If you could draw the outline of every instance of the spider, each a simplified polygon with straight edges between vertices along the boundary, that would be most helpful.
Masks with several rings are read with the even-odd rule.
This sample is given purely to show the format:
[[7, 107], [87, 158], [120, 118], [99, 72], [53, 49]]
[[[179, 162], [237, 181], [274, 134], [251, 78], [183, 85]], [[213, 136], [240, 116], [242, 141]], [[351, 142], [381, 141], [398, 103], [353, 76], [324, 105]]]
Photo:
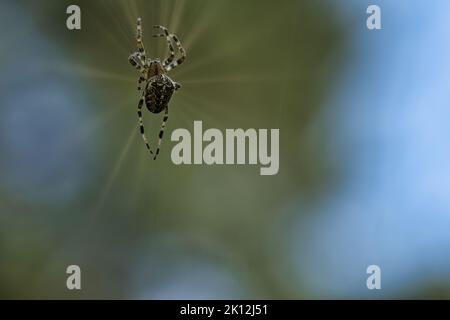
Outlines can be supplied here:
[[[168, 117], [168, 112], [169, 102], [174, 92], [182, 87], [181, 85], [170, 78], [167, 73], [185, 61], [186, 57], [186, 53], [179, 40], [176, 35], [170, 34], [166, 28], [157, 24], [153, 27], [162, 33], [152, 35], [155, 37], [165, 37], [170, 54], [162, 63], [159, 59], [153, 59], [147, 58], [142, 39], [142, 25], [141, 18], [137, 18], [137, 31], [136, 35], [138, 51], [133, 53], [129, 56], [129, 61], [140, 73], [138, 80], [138, 91], [142, 91], [138, 104], [138, 112], [139, 126], [142, 137], [146, 146], [154, 156], [154, 161], [159, 153], [164, 131]], [[165, 112], [158, 137], [157, 150], [153, 153], [144, 132], [144, 128], [142, 114], [142, 108], [145, 102], [147, 108], [151, 113], [158, 114], [164, 110]], [[175, 55], [173, 41], [176, 45], [181, 56], [175, 61]], [[145, 82], [144, 86], [141, 85]]]

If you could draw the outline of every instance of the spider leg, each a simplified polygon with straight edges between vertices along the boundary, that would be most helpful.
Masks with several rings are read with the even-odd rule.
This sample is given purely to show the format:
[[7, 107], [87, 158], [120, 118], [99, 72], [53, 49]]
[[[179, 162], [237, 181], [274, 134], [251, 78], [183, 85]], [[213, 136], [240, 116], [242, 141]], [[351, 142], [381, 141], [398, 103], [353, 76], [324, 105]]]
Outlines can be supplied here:
[[173, 85], [174, 85], [174, 89], [177, 91], [178, 90], [182, 87], [181, 84], [180, 84], [176, 82], [172, 81]]
[[142, 29], [142, 22], [141, 18], [138, 18], [137, 21], [137, 32], [136, 37], [137, 43], [137, 47], [142, 59], [143, 59], [145, 65], [146, 58], [146, 54], [144, 46], [142, 39], [143, 30]]
[[145, 63], [142, 59], [142, 57], [140, 53], [138, 52], [134, 52], [136, 53], [131, 54], [128, 59], [131, 65], [136, 68], [139, 72], [144, 73], [145, 69]]
[[130, 54], [129, 60], [130, 64], [136, 68], [140, 73], [138, 80], [137, 86], [137, 90], [140, 91], [142, 88], [141, 84], [145, 81], [147, 77], [146, 74], [146, 67], [145, 63], [141, 60], [140, 53], [136, 52], [131, 55]]
[[154, 160], [155, 160], [159, 153], [162, 140], [164, 133], [165, 128], [167, 120], [168, 120], [168, 105], [165, 109], [165, 112], [163, 120], [161, 126], [161, 130], [160, 128], [158, 143], [156, 151], [154, 156]]
[[154, 28], [159, 29], [164, 33], [160, 34], [156, 34], [152, 36], [155, 37], [165, 37], [168, 45], [169, 52], [170, 54], [168, 58], [164, 60], [163, 64], [164, 66], [165, 67], [170, 64], [174, 60], [175, 56], [174, 50], [170, 36], [169, 32], [168, 31], [165, 27], [159, 25], [155, 25]]
[[144, 102], [144, 94], [143, 94], [140, 99], [138, 103], [138, 109], [137, 113], [138, 115], [140, 132], [147, 148], [150, 152], [152, 154], [154, 153], [150, 150], [150, 146], [144, 132], [144, 128], [142, 114], [142, 109]]
[[142, 88], [141, 83], [142, 85], [142, 81], [143, 82], [147, 79], [142, 75], [141, 75], [138, 80], [138, 84], [137, 88], [139, 92]]
[[170, 34], [170, 38], [176, 43], [178, 50], [181, 54], [181, 57], [175, 61], [173, 61], [166, 67], [166, 71], [169, 71], [173, 69], [184, 62], [186, 58], [186, 52], [176, 35], [172, 34]]

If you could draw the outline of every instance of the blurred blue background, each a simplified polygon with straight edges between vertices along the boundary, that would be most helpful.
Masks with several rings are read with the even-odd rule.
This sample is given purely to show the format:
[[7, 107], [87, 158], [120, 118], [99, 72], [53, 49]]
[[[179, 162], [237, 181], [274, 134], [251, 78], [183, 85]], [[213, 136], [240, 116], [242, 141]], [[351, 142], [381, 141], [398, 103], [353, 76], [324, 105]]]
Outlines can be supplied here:
[[[68, 31], [65, 26], [67, 1], [45, 0], [0, 3], [0, 58], [0, 294], [1, 298], [136, 298], [140, 299], [277, 298], [450, 298], [450, 187], [449, 119], [450, 47], [447, 43], [450, 5], [447, 1], [290, 0], [282, 3], [183, 0], [163, 1], [77, 1], [82, 10], [82, 31]], [[160, 159], [152, 161], [137, 131], [137, 75], [126, 59], [135, 49], [135, 20], [139, 16], [143, 17], [145, 43], [152, 56], [165, 56], [165, 44], [150, 37], [152, 24], [163, 24], [180, 37], [188, 52], [187, 61], [170, 75], [184, 86], [171, 101], [171, 112]], [[280, 173], [275, 176], [260, 176], [256, 166], [174, 166], [170, 160], [170, 131], [182, 127], [192, 130], [193, 120], [202, 120], [205, 128], [280, 128]], [[76, 292], [66, 290], [66, 266], [77, 263], [82, 269], [82, 291]], [[366, 9], [371, 3], [381, 6], [383, 30], [369, 31], [366, 27]], [[366, 289], [366, 267], [373, 264], [382, 267], [382, 290]], [[149, 138], [156, 137], [161, 117], [144, 113]]]

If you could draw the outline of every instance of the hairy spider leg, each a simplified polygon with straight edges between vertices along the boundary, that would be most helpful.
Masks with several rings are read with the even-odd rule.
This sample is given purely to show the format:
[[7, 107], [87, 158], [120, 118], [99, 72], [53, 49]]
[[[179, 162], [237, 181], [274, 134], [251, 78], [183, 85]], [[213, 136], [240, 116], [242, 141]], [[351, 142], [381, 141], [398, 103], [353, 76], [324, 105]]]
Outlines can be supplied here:
[[165, 67], [170, 64], [174, 60], [175, 56], [174, 48], [173, 47], [169, 32], [168, 32], [167, 28], [164, 27], [159, 25], [155, 25], [154, 28], [159, 29], [163, 31], [163, 34], [156, 34], [152, 36], [155, 37], [165, 37], [168, 45], [169, 53], [170, 54], [168, 58], [164, 60], [163, 65]]
[[142, 27], [142, 22], [141, 18], [138, 18], [137, 21], [137, 31], [136, 35], [137, 43], [137, 47], [140, 54], [140, 56], [143, 60], [145, 65], [147, 59], [146, 58], [146, 54], [144, 46], [142, 39], [143, 30]]
[[138, 80], [138, 84], [137, 88], [139, 92], [142, 88], [141, 86], [142, 82], [143, 82], [147, 79], [142, 75], [141, 75]]
[[168, 105], [165, 109], [165, 112], [163, 120], [161, 126], [161, 130], [160, 128], [158, 143], [156, 151], [154, 157], [154, 159], [155, 161], [160, 151], [160, 148], [166, 125], [167, 119], [168, 121]]
[[150, 150], [150, 146], [144, 132], [144, 128], [142, 114], [142, 109], [144, 102], [144, 94], [142, 94], [140, 99], [138, 103], [138, 112], [137, 110], [138, 115], [140, 132], [147, 148], [150, 152], [152, 154], [154, 153]]
[[[168, 41], [169, 49], [171, 54], [169, 58], [165, 60], [164, 64], [166, 68], [166, 71], [169, 71], [174, 68], [183, 63], [186, 58], [186, 52], [177, 36], [173, 34], [169, 34], [166, 28], [162, 26], [158, 25], [155, 25], [154, 28], [160, 29], [165, 33], [161, 34], [157, 34], [153, 36], [156, 37], [166, 37], [167, 41]], [[177, 47], [179, 52], [181, 53], [181, 57], [175, 61], [173, 61], [175, 54], [173, 51], [172, 41], [174, 41]]]
[[144, 73], [145, 69], [145, 65], [141, 59], [140, 54], [139, 52], [134, 52], [136, 53], [131, 54], [128, 59], [131, 65], [136, 68], [139, 72]]
[[175, 68], [179, 65], [180, 65], [185, 61], [186, 57], [186, 52], [176, 35], [172, 34], [170, 34], [170, 38], [176, 43], [178, 50], [181, 54], [181, 57], [175, 61], [171, 62], [166, 68], [167, 71], [169, 71]]
[[145, 73], [146, 68], [142, 63], [141, 59], [138, 57], [140, 53], [136, 52], [129, 56], [129, 61], [132, 66], [136, 67], [136, 68], [141, 74], [138, 79], [137, 89], [139, 92], [142, 88], [140, 84], [146, 80], [146, 71]]

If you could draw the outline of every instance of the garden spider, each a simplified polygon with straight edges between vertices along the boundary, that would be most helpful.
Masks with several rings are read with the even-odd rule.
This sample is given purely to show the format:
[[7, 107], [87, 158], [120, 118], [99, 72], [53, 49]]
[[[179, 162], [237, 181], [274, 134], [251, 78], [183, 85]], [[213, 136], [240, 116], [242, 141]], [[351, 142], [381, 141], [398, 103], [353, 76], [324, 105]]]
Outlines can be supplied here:
[[[129, 61], [140, 73], [138, 81], [138, 91], [142, 90], [142, 94], [138, 103], [138, 109], [139, 125], [141, 134], [146, 146], [154, 156], [154, 161], [159, 153], [164, 131], [168, 117], [168, 106], [173, 92], [181, 88], [181, 85], [173, 81], [167, 74], [171, 70], [183, 63], [186, 57], [186, 53], [179, 40], [174, 34], [170, 34], [166, 28], [155, 24], [154, 28], [159, 30], [163, 33], [152, 35], [155, 37], [165, 37], [167, 42], [170, 54], [168, 58], [162, 62], [158, 59], [153, 59], [147, 58], [142, 39], [142, 31], [141, 18], [137, 18], [137, 47], [138, 51], [133, 53], [129, 57]], [[157, 150], [153, 153], [150, 148], [148, 141], [144, 133], [144, 128], [142, 114], [142, 109], [144, 101], [148, 110], [153, 113], [157, 114], [164, 110], [165, 112], [158, 138]], [[175, 43], [181, 55], [176, 61], [174, 51], [173, 42]], [[141, 85], [143, 81], [145, 83], [143, 87]]]

